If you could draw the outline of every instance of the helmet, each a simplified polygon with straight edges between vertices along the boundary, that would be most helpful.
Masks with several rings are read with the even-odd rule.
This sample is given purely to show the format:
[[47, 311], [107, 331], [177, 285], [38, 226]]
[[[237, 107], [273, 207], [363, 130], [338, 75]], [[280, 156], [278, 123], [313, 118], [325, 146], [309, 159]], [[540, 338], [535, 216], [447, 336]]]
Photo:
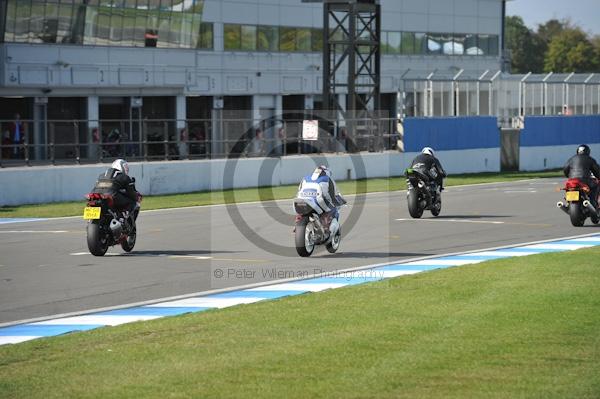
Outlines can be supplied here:
[[580, 155], [590, 155], [591, 151], [589, 146], [585, 144], [581, 144], [577, 149], [577, 154]]
[[128, 162], [122, 159], [117, 159], [112, 163], [111, 168], [115, 169], [124, 174], [127, 175], [129, 174], [129, 167]]
[[435, 154], [434, 150], [430, 147], [424, 147], [421, 152], [424, 154], [429, 154], [427, 155], [435, 156]]
[[314, 170], [313, 175], [316, 178], [324, 176], [330, 177], [331, 175], [331, 173], [328, 167], [324, 165], [320, 165]]

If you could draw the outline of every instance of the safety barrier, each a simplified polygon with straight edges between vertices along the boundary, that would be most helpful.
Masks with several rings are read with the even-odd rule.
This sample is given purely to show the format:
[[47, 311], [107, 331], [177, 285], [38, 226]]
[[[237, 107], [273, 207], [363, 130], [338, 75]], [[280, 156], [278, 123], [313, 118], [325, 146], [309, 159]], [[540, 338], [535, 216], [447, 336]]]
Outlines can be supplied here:
[[500, 138], [496, 117], [456, 117], [454, 118], [407, 118], [404, 122], [404, 143], [405, 151], [410, 152], [420, 151], [424, 147], [428, 146], [435, 147], [436, 151], [488, 148], [500, 148]]
[[577, 145], [585, 143], [592, 147], [592, 156], [596, 155], [597, 159], [600, 154], [600, 116], [557, 116], [535, 117], [525, 117], [525, 126], [520, 135], [520, 170], [525, 171], [558, 168], [562, 167], [565, 163], [575, 152]]

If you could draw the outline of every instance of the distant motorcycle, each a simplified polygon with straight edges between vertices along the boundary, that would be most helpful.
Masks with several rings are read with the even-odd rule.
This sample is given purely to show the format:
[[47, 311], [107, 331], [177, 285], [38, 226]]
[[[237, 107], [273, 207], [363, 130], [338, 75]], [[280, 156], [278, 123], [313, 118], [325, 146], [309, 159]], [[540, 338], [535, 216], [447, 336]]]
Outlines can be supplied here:
[[88, 221], [87, 228], [87, 243], [90, 253], [96, 256], [103, 256], [109, 247], [120, 244], [123, 250], [127, 252], [131, 252], [135, 246], [137, 234], [135, 222], [140, 209], [140, 204], [142, 200], [142, 196], [138, 193], [138, 198], [136, 207], [132, 214], [126, 211], [115, 208], [112, 194], [91, 193], [86, 195], [88, 201], [84, 211], [83, 218]]
[[[309, 184], [304, 185], [297, 194], [297, 198], [294, 201], [294, 209], [296, 213], [295, 228], [295, 244], [298, 255], [302, 257], [310, 257], [317, 245], [325, 245], [328, 252], [335, 253], [339, 248], [341, 240], [341, 228], [339, 222], [339, 213], [337, 209], [332, 217], [325, 214], [319, 204], [323, 199], [322, 190], [319, 184]], [[329, 230], [324, 228], [329, 223]], [[326, 218], [332, 218], [328, 221]]]
[[441, 198], [441, 193], [437, 191], [435, 183], [427, 176], [418, 170], [410, 168], [406, 170], [407, 186], [407, 198], [409, 214], [414, 218], [420, 218], [425, 210], [430, 210], [433, 216], [437, 216], [440, 214], [442, 205]]
[[590, 217], [592, 223], [597, 224], [600, 222], [597, 212], [590, 200], [590, 187], [577, 178], [571, 178], [566, 181], [565, 186], [560, 190], [565, 191], [565, 200], [557, 202], [557, 207], [562, 210], [570, 216], [570, 220], [573, 226], [578, 227], [583, 226], [587, 218]]

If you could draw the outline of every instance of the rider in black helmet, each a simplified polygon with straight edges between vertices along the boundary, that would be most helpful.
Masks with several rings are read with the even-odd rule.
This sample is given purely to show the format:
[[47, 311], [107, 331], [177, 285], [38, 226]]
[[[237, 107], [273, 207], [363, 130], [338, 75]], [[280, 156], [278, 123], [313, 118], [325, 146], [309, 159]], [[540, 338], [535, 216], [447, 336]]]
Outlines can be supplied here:
[[590, 199], [593, 206], [598, 210], [598, 204], [597, 200], [598, 194], [598, 185], [592, 175], [597, 178], [600, 178], [600, 167], [594, 158], [590, 156], [591, 151], [588, 145], [583, 144], [577, 147], [576, 154], [568, 160], [563, 169], [564, 175], [568, 178], [577, 178], [590, 187]]

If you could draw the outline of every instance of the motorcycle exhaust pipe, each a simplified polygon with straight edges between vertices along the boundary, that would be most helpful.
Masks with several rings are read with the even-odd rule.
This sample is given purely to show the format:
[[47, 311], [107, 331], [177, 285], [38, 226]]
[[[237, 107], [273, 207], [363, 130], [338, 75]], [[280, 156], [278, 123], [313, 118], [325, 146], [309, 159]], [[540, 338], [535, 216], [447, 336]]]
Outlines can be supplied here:
[[561, 201], [560, 201], [556, 203], [557, 207], [566, 213], [568, 213], [568, 206], [566, 205]]
[[123, 227], [121, 223], [116, 219], [112, 219], [109, 226], [115, 239], [119, 239], [121, 236], [123, 231]]
[[597, 212], [596, 210], [589, 200], [585, 200], [584, 202], [583, 200], [583, 206], [588, 209], [588, 211], [594, 215], [598, 213]]

